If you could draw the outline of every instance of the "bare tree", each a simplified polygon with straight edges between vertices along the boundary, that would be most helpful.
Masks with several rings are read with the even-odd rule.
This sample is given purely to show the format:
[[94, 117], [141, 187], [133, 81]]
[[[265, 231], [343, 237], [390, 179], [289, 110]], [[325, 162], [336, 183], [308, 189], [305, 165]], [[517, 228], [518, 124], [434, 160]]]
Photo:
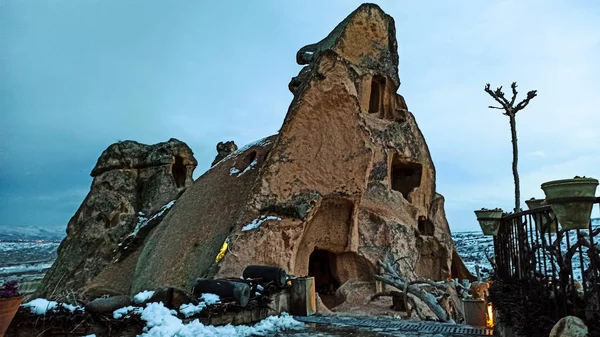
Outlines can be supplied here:
[[527, 97], [515, 106], [517, 95], [517, 83], [513, 82], [511, 86], [512, 92], [512, 97], [509, 102], [502, 90], [502, 86], [498, 87], [495, 91], [491, 91], [489, 82], [485, 87], [485, 90], [494, 100], [500, 104], [500, 107], [492, 106], [488, 108], [504, 110], [503, 114], [509, 117], [511, 133], [512, 147], [513, 157], [512, 168], [515, 187], [515, 212], [520, 212], [520, 184], [518, 170], [518, 151], [517, 140], [516, 121], [515, 117], [517, 112], [525, 108], [529, 104], [530, 100], [537, 96], [537, 90], [532, 90], [527, 93]]

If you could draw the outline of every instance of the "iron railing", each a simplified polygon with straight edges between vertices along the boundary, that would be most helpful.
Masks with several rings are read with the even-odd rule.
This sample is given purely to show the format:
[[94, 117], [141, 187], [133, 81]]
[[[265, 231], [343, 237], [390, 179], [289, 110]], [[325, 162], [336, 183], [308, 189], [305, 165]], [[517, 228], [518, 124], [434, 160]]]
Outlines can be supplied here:
[[[568, 230], [561, 229], [549, 205], [538, 208], [513, 214], [507, 214], [502, 218], [499, 231], [494, 240], [496, 278], [505, 284], [517, 285], [523, 299], [530, 302], [539, 303], [541, 313], [556, 320], [568, 315], [578, 316], [596, 328], [600, 321], [600, 236], [600, 226], [593, 226], [591, 220], [588, 229]], [[569, 202], [573, 199], [560, 199], [552, 202]], [[595, 204], [600, 203], [600, 197], [591, 199]]]

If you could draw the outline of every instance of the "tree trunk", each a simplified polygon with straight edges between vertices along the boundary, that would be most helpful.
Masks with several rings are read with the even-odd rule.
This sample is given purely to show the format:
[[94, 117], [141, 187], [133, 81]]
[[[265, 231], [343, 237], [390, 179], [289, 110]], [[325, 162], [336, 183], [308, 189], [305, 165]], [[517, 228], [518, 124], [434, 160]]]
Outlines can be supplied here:
[[515, 213], [520, 211], [520, 183], [517, 165], [518, 165], [518, 151], [517, 140], [516, 123], [515, 114], [511, 112], [508, 112], [509, 118], [511, 131], [512, 149], [513, 158], [512, 167], [513, 174], [515, 187], [515, 207], [514, 211]]

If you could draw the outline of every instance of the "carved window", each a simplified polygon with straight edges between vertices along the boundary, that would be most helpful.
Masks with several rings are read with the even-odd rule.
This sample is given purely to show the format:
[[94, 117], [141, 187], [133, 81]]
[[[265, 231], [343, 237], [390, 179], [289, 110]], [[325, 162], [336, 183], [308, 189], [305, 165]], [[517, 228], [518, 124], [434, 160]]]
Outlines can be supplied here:
[[424, 216], [420, 216], [418, 220], [418, 228], [420, 235], [429, 236], [433, 236], [434, 234], [434, 226], [433, 222]]
[[383, 99], [385, 91], [385, 78], [379, 75], [375, 75], [372, 79], [369, 106], [369, 113], [379, 113], [383, 111], [384, 102]]
[[175, 156], [174, 159], [174, 163], [172, 166], [172, 175], [175, 181], [177, 188], [180, 188], [185, 186], [186, 174], [186, 168], [184, 164], [183, 163], [183, 158], [179, 156]]
[[407, 201], [411, 202], [410, 193], [416, 188], [420, 186], [422, 175], [422, 165], [418, 163], [406, 162], [401, 160], [397, 154], [392, 159], [390, 171], [390, 181], [392, 189], [400, 192]]

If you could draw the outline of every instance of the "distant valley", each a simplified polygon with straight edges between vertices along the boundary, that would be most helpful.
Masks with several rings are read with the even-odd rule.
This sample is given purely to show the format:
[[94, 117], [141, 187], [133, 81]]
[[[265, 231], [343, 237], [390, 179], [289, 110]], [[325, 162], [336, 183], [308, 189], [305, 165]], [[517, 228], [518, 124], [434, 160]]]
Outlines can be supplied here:
[[62, 240], [66, 235], [66, 226], [54, 227], [24, 226], [16, 226], [0, 225], [0, 241], [28, 241], [43, 240], [47, 241]]

